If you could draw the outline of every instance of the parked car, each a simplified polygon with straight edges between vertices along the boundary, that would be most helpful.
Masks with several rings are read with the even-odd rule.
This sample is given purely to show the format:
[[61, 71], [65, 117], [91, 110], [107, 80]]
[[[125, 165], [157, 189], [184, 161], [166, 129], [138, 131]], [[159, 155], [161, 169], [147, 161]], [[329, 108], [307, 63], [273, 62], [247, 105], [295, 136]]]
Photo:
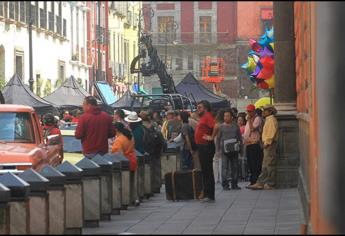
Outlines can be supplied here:
[[2, 104], [0, 108], [0, 173], [9, 171], [14, 172], [20, 172], [26, 169], [31, 168], [38, 171], [48, 164], [54, 166], [56, 166], [62, 162], [63, 157], [62, 146], [63, 146], [58, 135], [52, 135], [44, 139], [41, 125], [38, 116], [33, 108], [29, 106]]
[[64, 160], [66, 160], [73, 164], [75, 164], [83, 158], [81, 141], [78, 139], [76, 139], [74, 135], [75, 131], [75, 127], [70, 126], [66, 129], [61, 129], [61, 132], [63, 140], [64, 145], [63, 149], [64, 153]]

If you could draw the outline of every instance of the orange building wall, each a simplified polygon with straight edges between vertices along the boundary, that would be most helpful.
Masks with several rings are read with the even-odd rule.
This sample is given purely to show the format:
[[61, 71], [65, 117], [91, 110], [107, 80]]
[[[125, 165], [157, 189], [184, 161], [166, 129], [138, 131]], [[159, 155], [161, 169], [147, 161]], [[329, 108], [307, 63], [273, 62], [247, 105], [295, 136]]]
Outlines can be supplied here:
[[310, 219], [308, 219], [311, 226], [311, 232], [307, 233], [318, 234], [333, 234], [335, 231], [333, 227], [321, 211], [319, 185], [319, 164], [318, 159], [319, 155], [318, 144], [318, 139], [319, 135], [318, 130], [319, 125], [318, 120], [316, 85], [316, 30], [317, 26], [316, 25], [315, 2], [295, 2], [294, 7], [295, 20], [294, 23], [295, 30], [296, 74], [297, 108], [297, 111], [304, 121], [300, 120], [300, 124], [306, 121], [308, 122], [309, 135], [304, 137], [309, 145], [308, 156], [301, 156], [301, 158], [307, 158], [307, 160], [301, 160], [301, 163], [307, 163], [309, 172], [306, 173], [309, 177], [310, 182], [307, 190], [310, 196], [310, 213]]
[[273, 1], [237, 1], [237, 26], [238, 36], [237, 36], [239, 40], [247, 40], [250, 38], [257, 38], [261, 36], [263, 32], [261, 30], [260, 8], [273, 8]]

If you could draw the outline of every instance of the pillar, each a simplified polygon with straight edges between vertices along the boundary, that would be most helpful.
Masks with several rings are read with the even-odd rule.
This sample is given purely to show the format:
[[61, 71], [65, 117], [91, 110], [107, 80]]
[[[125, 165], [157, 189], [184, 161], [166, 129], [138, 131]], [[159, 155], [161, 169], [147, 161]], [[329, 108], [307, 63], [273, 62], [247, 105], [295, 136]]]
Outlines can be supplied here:
[[294, 2], [290, 1], [286, 2], [277, 2], [273, 2], [274, 19], [273, 19], [275, 43], [275, 72], [276, 84], [274, 93], [275, 105], [278, 111], [277, 117], [279, 125], [279, 135], [277, 153], [277, 187], [283, 188], [288, 187], [297, 187], [298, 179], [299, 154], [298, 133], [298, 121], [296, 117], [296, 83], [295, 60], [294, 16]]

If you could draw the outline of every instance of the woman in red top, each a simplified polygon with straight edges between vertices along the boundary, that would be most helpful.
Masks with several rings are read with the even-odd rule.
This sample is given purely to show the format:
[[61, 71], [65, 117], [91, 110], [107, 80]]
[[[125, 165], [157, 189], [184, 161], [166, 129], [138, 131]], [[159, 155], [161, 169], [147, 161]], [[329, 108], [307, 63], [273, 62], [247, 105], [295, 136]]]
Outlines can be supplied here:
[[200, 118], [195, 130], [195, 143], [197, 144], [201, 169], [203, 173], [204, 193], [204, 197], [203, 202], [213, 202], [215, 199], [215, 184], [213, 170], [213, 159], [215, 152], [215, 146], [214, 141], [208, 141], [205, 137], [212, 135], [215, 124], [215, 121], [211, 113], [211, 106], [209, 102], [205, 100], [198, 102], [197, 111]]

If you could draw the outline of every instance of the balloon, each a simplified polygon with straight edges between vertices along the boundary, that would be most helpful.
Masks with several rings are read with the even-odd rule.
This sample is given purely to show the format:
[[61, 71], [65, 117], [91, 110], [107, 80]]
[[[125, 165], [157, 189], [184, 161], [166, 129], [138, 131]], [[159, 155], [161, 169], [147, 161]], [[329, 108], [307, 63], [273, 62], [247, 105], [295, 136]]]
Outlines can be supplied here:
[[251, 76], [256, 77], [257, 77], [257, 76], [260, 72], [261, 71], [261, 67], [258, 65], [257, 64], [255, 70], [251, 75]]
[[249, 42], [252, 49], [253, 50], [256, 52], [259, 52], [260, 48], [260, 46], [257, 42], [256, 40], [250, 39]]
[[255, 85], [257, 81], [255, 77], [250, 76], [249, 78], [251, 81], [251, 83], [252, 81]]
[[273, 74], [272, 77], [264, 81], [267, 83], [267, 84], [269, 88], [274, 88], [275, 86], [275, 77]]
[[260, 57], [265, 57], [266, 56], [273, 57], [274, 55], [272, 51], [268, 49], [269, 48], [265, 46], [263, 50], [261, 51], [260, 52]]
[[274, 43], [272, 42], [273, 43], [269, 43], [268, 47], [273, 53], [274, 51]]
[[254, 72], [256, 65], [256, 64], [253, 58], [252, 57], [248, 57], [248, 66], [247, 71], [251, 73]]
[[255, 63], [259, 63], [258, 62], [260, 59], [260, 57], [255, 54], [251, 55], [253, 58], [255, 62]]
[[259, 79], [266, 79], [264, 80], [271, 78], [274, 72], [275, 71], [265, 68], [266, 67], [262, 68], [259, 74], [258, 73], [256, 77]]
[[241, 65], [241, 68], [246, 69], [247, 69], [249, 65], [248, 62], [246, 63]]
[[251, 49], [248, 53], [248, 55], [256, 55], [256, 52], [252, 50]]
[[267, 45], [273, 41], [265, 35], [263, 38], [258, 41], [258, 44], [262, 47], [266, 46]]
[[270, 30], [266, 31], [266, 35], [273, 41], [274, 41], [274, 33], [273, 35], [274, 31], [273, 26]]
[[268, 84], [264, 81], [262, 80], [257, 80], [258, 82], [257, 83], [257, 87], [261, 88], [262, 89], [268, 89], [269, 88]]
[[272, 71], [274, 70], [274, 61], [272, 57], [266, 56], [261, 58], [260, 57], [260, 62], [263, 66], [265, 68]]

